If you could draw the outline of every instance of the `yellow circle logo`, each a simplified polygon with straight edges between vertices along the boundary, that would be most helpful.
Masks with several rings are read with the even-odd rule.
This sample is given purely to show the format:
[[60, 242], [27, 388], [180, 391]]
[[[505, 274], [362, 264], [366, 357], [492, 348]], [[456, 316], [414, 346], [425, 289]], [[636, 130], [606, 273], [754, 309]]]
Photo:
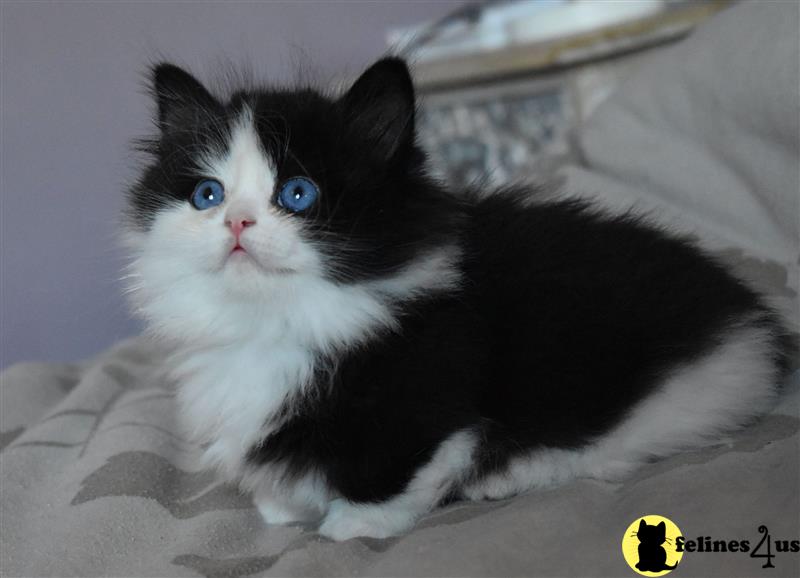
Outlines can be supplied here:
[[622, 540], [622, 552], [627, 563], [634, 571], [644, 576], [662, 576], [672, 571], [679, 563], [684, 553], [676, 550], [676, 538], [682, 535], [680, 529], [670, 520], [660, 515], [646, 515], [636, 519], [628, 528]]

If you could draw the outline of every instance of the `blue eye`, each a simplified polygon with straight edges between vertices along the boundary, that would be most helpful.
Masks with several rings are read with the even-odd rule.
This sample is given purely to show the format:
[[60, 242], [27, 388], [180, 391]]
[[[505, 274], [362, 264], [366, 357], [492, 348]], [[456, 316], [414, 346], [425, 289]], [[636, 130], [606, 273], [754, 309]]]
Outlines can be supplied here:
[[191, 196], [190, 200], [193, 206], [199, 210], [205, 210], [220, 205], [224, 199], [224, 190], [222, 184], [216, 180], [208, 179], [199, 182]]
[[294, 177], [285, 181], [280, 190], [277, 197], [277, 201], [280, 206], [292, 212], [299, 212], [304, 211], [313, 205], [319, 194], [319, 188], [310, 180], [303, 177]]

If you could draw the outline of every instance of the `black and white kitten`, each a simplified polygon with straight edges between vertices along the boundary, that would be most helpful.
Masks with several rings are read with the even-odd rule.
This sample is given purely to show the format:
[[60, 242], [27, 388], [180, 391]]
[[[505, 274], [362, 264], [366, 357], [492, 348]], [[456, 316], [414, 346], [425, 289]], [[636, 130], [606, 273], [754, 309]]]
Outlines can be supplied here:
[[526, 189], [483, 194], [452, 193], [426, 175], [425, 157], [415, 143], [415, 95], [403, 61], [389, 57], [374, 64], [338, 99], [310, 90], [243, 90], [220, 100], [179, 67], [162, 63], [152, 72], [160, 133], [148, 146], [153, 160], [129, 194], [133, 302], [153, 332], [172, 347], [170, 371], [179, 384], [180, 417], [205, 448], [205, 462], [253, 493], [256, 504], [268, 524], [321, 519], [320, 533], [337, 540], [358, 536], [386, 537], [408, 530], [418, 518], [447, 498], [494, 499], [580, 477], [617, 478], [651, 458], [700, 445], [762, 413], [772, 403], [786, 358], [782, 324], [756, 294], [691, 244], [630, 216], [608, 216], [578, 201], [536, 202]]

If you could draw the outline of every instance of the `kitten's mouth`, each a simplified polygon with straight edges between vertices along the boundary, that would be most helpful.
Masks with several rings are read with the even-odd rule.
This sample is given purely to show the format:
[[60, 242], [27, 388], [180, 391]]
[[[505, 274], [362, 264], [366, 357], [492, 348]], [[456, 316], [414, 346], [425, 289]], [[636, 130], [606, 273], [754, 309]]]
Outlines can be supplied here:
[[266, 266], [257, 259], [252, 256], [247, 250], [238, 243], [229, 252], [229, 258], [234, 258], [238, 262], [241, 258], [255, 266], [266, 274], [289, 275], [297, 273], [295, 269], [288, 267], [278, 267]]
[[237, 242], [230, 250], [228, 254], [228, 259], [233, 259], [234, 261], [238, 261], [242, 260], [255, 262], [255, 260], [251, 254], [239, 243]]

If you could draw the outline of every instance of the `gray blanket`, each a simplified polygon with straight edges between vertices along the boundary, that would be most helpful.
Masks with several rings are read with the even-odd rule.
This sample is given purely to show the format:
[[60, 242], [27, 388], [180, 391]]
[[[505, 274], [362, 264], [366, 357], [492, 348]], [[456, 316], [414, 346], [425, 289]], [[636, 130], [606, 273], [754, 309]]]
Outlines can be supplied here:
[[[2, 402], [2, 570], [4, 576], [325, 576], [329, 575], [466, 576], [542, 575], [546, 576], [631, 575], [621, 555], [621, 541], [628, 525], [644, 514], [661, 514], [676, 522], [687, 537], [705, 536], [756, 541], [758, 526], [765, 523], [774, 539], [798, 536], [800, 441], [796, 383], [777, 411], [754, 426], [713, 447], [655, 463], [620, 485], [582, 479], [559, 489], [532, 493], [514, 499], [489, 503], [456, 503], [425, 518], [409, 535], [386, 540], [355, 539], [339, 544], [320, 538], [311, 527], [266, 527], [248, 498], [196, 467], [198, 450], [175, 431], [173, 396], [167, 384], [158, 377], [158, 352], [144, 341], [135, 339], [119, 345], [91, 362], [79, 365], [21, 364], [3, 373]], [[680, 576], [754, 576], [761, 570], [762, 561], [743, 554], [686, 554], [681, 564]], [[773, 576], [798, 576], [800, 555], [784, 554], [775, 558]]]
[[[799, 374], [795, 374], [775, 412], [714, 446], [649, 465], [620, 485], [582, 479], [562, 487], [492, 503], [456, 503], [429, 515], [408, 535], [386, 540], [356, 539], [337, 544], [319, 537], [311, 526], [266, 527], [248, 498], [197, 467], [198, 450], [176, 430], [172, 387], [161, 375], [159, 350], [139, 337], [122, 343], [90, 361], [73, 365], [36, 363], [13, 366], [0, 375], [0, 572], [4, 576], [288, 576], [361, 575], [436, 576], [634, 576], [621, 555], [621, 540], [629, 524], [646, 514], [662, 514], [676, 523], [686, 537], [759, 541], [758, 526], [766, 525], [773, 540], [800, 538], [800, 437]], [[694, 234], [777, 300], [791, 320], [796, 320], [798, 247], [797, 224], [797, 6], [793, 3], [757, 3], [729, 9], [688, 40], [663, 51], [632, 78], [583, 131], [581, 139], [586, 164], [563, 171], [565, 189], [588, 191], [608, 205], [616, 208], [633, 199]], [[686, 553], [674, 576], [800, 576], [800, 554], [777, 553], [774, 570], [762, 570], [763, 560], [744, 553]]]

